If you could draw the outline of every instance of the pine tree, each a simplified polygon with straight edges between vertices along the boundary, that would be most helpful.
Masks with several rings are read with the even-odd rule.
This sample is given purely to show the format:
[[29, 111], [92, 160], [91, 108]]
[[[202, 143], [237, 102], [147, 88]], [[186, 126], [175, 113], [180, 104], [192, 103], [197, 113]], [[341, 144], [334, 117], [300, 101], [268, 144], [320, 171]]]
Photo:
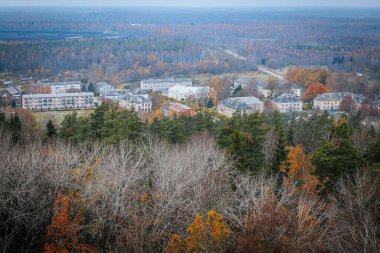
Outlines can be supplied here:
[[95, 93], [95, 88], [93, 84], [91, 82], [88, 87], [88, 92], [91, 92]]
[[17, 143], [20, 139], [21, 137], [21, 133], [22, 125], [19, 117], [17, 113], [13, 116], [11, 116], [9, 123], [9, 127], [11, 132], [12, 140], [13, 143]]
[[318, 176], [320, 182], [326, 182], [325, 184], [327, 191], [332, 189], [332, 188], [340, 177], [344, 175], [352, 175], [363, 163], [360, 153], [352, 146], [349, 140], [349, 127], [347, 121], [343, 120], [334, 128], [333, 138], [324, 142], [311, 157], [311, 161], [315, 167], [314, 175]]
[[84, 84], [82, 84], [81, 89], [82, 92], [86, 92], [87, 90], [86, 89], [86, 85]]
[[374, 141], [369, 144], [367, 151], [366, 158], [369, 162], [373, 164], [374, 163], [380, 164], [380, 136], [378, 136]]
[[46, 126], [46, 133], [49, 138], [53, 138], [56, 135], [57, 131], [57, 130], [54, 124], [50, 118]]
[[206, 106], [207, 108], [211, 108], [215, 105], [214, 104], [211, 98], [209, 98]]

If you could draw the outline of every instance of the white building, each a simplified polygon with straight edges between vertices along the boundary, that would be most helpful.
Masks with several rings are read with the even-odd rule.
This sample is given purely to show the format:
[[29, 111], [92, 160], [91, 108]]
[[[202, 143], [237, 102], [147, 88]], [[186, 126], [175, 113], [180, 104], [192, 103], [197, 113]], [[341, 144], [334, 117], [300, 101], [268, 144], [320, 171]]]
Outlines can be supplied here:
[[68, 82], [61, 82], [45, 83], [41, 85], [48, 86], [51, 88], [51, 93], [53, 94], [66, 93], [71, 90], [74, 90], [81, 91], [81, 89], [82, 83], [79, 81], [72, 81]]
[[275, 103], [276, 108], [280, 113], [284, 113], [293, 112], [302, 111], [302, 102], [298, 96], [294, 96], [293, 94], [283, 94], [273, 100], [274, 105]]
[[120, 97], [119, 92], [118, 92], [115, 90], [110, 90], [106, 92], [100, 94], [100, 96], [102, 99], [113, 100], [118, 100]]
[[22, 108], [29, 110], [51, 110], [68, 109], [91, 108], [95, 106], [94, 99], [94, 93], [90, 92], [84, 92], [80, 93], [71, 93], [49, 94], [40, 94], [22, 95]]
[[120, 99], [119, 102], [119, 106], [122, 108], [135, 111], [138, 112], [151, 112], [152, 110], [152, 100], [147, 96], [142, 95], [128, 94], [124, 99]]
[[301, 88], [296, 87], [292, 87], [287, 89], [277, 88], [272, 90], [272, 89], [265, 85], [263, 86], [257, 86], [257, 88], [258, 92], [262, 94], [265, 98], [269, 98], [272, 96], [272, 92], [274, 97], [278, 96], [284, 93], [284, 92], [289, 93], [294, 96], [299, 97], [301, 96]]
[[340, 104], [342, 101], [344, 97], [351, 97], [356, 106], [360, 106], [360, 104], [364, 101], [365, 97], [364, 96], [360, 94], [356, 94], [348, 92], [341, 92], [339, 93], [326, 93], [318, 95], [314, 100], [313, 104], [313, 108], [319, 110], [339, 110]]
[[149, 90], [154, 92], [159, 91], [166, 90], [176, 85], [188, 86], [192, 86], [192, 79], [190, 78], [180, 78], [172, 77], [174, 78], [158, 79], [153, 79], [141, 80], [140, 86], [141, 90]]
[[110, 91], [114, 91], [115, 89], [112, 85], [106, 82], [99, 82], [96, 84], [97, 90], [98, 91], [100, 92], [98, 93], [104, 94]]
[[228, 98], [222, 101], [218, 104], [218, 112], [228, 117], [232, 117], [234, 113], [238, 112], [242, 113], [246, 113], [248, 114], [258, 112], [263, 112], [264, 107], [264, 103], [260, 100], [257, 98], [253, 96], [249, 97], [240, 97]]
[[205, 99], [208, 97], [209, 91], [209, 87], [203, 86], [192, 86], [192, 87], [180, 85], [176, 85], [174, 86], [169, 88], [168, 93], [168, 97], [178, 100], [186, 100], [184, 101], [191, 100], [198, 100]]

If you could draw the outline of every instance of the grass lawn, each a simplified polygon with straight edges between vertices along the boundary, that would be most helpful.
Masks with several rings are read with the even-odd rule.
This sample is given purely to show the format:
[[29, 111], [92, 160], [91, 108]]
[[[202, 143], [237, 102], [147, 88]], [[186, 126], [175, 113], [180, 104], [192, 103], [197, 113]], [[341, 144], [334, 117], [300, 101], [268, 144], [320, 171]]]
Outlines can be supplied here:
[[[59, 125], [63, 120], [65, 116], [65, 115], [70, 114], [74, 111], [72, 110], [68, 110], [66, 111], [52, 111], [36, 112], [32, 112], [33, 116], [34, 116], [37, 123], [38, 124], [45, 126], [49, 119], [50, 119], [57, 125]], [[94, 110], [90, 109], [86, 110], [76, 110], [78, 117], [83, 116], [87, 116], [91, 114]]]

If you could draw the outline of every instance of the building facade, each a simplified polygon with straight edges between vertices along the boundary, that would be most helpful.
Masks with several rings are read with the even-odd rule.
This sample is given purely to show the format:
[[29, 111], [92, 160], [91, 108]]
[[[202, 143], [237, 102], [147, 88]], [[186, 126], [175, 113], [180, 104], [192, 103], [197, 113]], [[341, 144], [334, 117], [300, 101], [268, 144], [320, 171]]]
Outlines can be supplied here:
[[282, 95], [281, 95], [275, 99], [273, 101], [277, 110], [281, 113], [297, 112], [302, 111], [302, 102], [300, 98], [301, 97], [295, 96], [292, 94], [284, 94]]
[[228, 117], [232, 117], [234, 113], [240, 112], [241, 113], [245, 113], [249, 114], [257, 112], [263, 112], [264, 108], [264, 103], [260, 100], [257, 98], [253, 96], [249, 97], [240, 97], [228, 98], [222, 101], [218, 104], [218, 113], [219, 113]]
[[12, 105], [17, 107], [21, 107], [22, 103], [22, 92], [19, 88], [12, 86], [4, 89], [0, 89], [0, 100], [1, 98], [2, 102], [12, 104]]
[[313, 102], [313, 108], [317, 110], [323, 110], [336, 111], [340, 110], [340, 104], [342, 101], [344, 97], [351, 97], [356, 106], [360, 106], [360, 104], [364, 101], [365, 97], [364, 96], [360, 94], [356, 94], [348, 92], [341, 92], [339, 93], [327, 93], [321, 94], [316, 97]]
[[72, 90], [81, 91], [82, 83], [79, 81], [72, 81], [68, 82], [59, 82], [47, 83], [43, 83], [42, 86], [45, 86], [50, 87], [52, 95], [53, 94], [57, 94], [70, 92], [68, 91]]
[[171, 87], [176, 86], [174, 85], [188, 86], [192, 86], [192, 79], [190, 78], [180, 78], [172, 77], [174, 78], [158, 79], [153, 79], [141, 80], [140, 85], [140, 89], [143, 90], [147, 90], [155, 92], [160, 91], [167, 90]]
[[151, 112], [152, 110], [152, 101], [149, 97], [141, 95], [132, 94], [128, 94], [125, 98], [119, 100], [119, 105], [120, 107], [128, 110], [132, 110], [138, 112]]
[[176, 85], [174, 86], [169, 88], [168, 93], [168, 97], [178, 100], [182, 100], [186, 101], [191, 100], [203, 100], [207, 98], [208, 96], [209, 91], [209, 87], [203, 86], [196, 86], [198, 87], [192, 86], [192, 87], [180, 85]]
[[70, 93], [48, 94], [40, 94], [22, 95], [22, 108], [29, 110], [37, 110], [41, 111], [52, 110], [75, 109], [93, 108], [95, 106], [94, 97], [94, 93], [90, 92], [84, 92], [80, 93]]

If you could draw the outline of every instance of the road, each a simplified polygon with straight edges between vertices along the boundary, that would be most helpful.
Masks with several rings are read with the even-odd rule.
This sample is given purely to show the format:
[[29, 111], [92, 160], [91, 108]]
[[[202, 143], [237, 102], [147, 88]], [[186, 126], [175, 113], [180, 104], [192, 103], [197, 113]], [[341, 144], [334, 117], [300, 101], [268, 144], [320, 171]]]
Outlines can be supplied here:
[[258, 69], [261, 71], [265, 73], [275, 77], [279, 79], [280, 80], [284, 80], [284, 77], [281, 75], [277, 73], [276, 73], [272, 70], [268, 68], [261, 65], [260, 66], [259, 64]]

